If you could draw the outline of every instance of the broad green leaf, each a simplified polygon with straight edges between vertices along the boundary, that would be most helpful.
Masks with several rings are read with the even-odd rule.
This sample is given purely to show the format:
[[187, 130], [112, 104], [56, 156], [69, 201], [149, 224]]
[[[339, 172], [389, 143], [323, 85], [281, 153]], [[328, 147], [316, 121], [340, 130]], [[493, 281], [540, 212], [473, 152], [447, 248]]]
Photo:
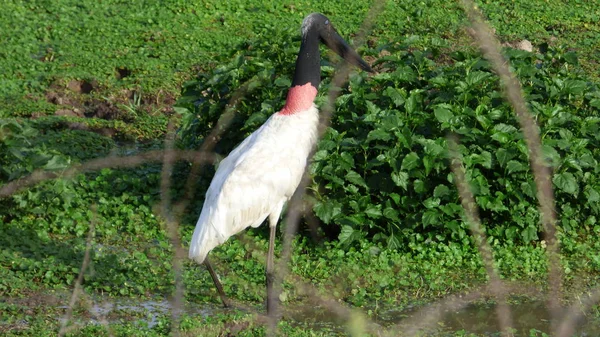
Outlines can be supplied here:
[[276, 78], [274, 82], [275, 86], [286, 88], [289, 88], [291, 84], [291, 80], [288, 78], [283, 76]]
[[482, 158], [481, 165], [484, 167], [490, 169], [492, 165], [492, 156], [490, 152], [486, 151], [482, 151], [481, 154], [481, 160]]
[[571, 51], [564, 53], [563, 57], [565, 60], [567, 62], [573, 65], [577, 65], [578, 63], [578, 57], [576, 53], [577, 52]]
[[397, 79], [404, 82], [412, 82], [416, 80], [417, 76], [414, 70], [408, 66], [400, 66], [394, 71], [393, 76]]
[[424, 182], [420, 179], [415, 179], [413, 183], [414, 189], [418, 194], [422, 194], [426, 192], [427, 192], [426, 186]]
[[553, 147], [549, 145], [543, 144], [542, 147], [542, 154], [544, 159], [548, 162], [550, 166], [555, 167], [557, 167], [560, 163], [560, 155]]
[[567, 129], [562, 128], [562, 129], [559, 130], [559, 134], [563, 139], [567, 140], [571, 140], [573, 137], [573, 132]]
[[313, 161], [313, 162], [325, 160], [327, 159], [329, 155], [329, 151], [325, 150], [318, 150], [320, 151], [316, 151], [315, 154], [312, 159]]
[[447, 107], [437, 106], [434, 110], [434, 114], [437, 120], [441, 123], [448, 123], [452, 120], [453, 115], [452, 111], [446, 108]]
[[417, 94], [411, 92], [410, 96], [408, 98], [405, 103], [405, 106], [406, 112], [410, 114], [415, 112], [417, 107]]
[[411, 170], [419, 166], [419, 157], [416, 152], [412, 152], [407, 155], [406, 155], [402, 161], [402, 165], [401, 166], [402, 170], [410, 171]]
[[374, 115], [378, 115], [381, 113], [381, 109], [371, 101], [366, 101], [367, 109], [368, 113]]
[[351, 156], [353, 155], [348, 152], [342, 152], [340, 156], [340, 163], [340, 168], [342, 168], [346, 170], [348, 170], [354, 167], [355, 161], [354, 163], [354, 158]]
[[492, 123], [491, 119], [484, 115], [476, 115], [476, 118], [477, 120], [483, 128], [487, 130], [491, 125]]
[[358, 194], [360, 190], [359, 189], [356, 185], [352, 184], [347, 184], [343, 186], [344, 190], [351, 194]]
[[183, 107], [179, 107], [175, 106], [174, 105], [173, 110], [176, 114], [185, 115], [189, 114], [190, 113], [189, 109]]
[[341, 213], [341, 205], [336, 201], [331, 201], [327, 202], [320, 202], [316, 203], [313, 209], [315, 213], [323, 222], [327, 224], [331, 222], [331, 220]]
[[[396, 193], [391, 193], [389, 196], [394, 202], [397, 205], [401, 204], [400, 203], [400, 195]], [[407, 174], [407, 178], [408, 180], [408, 176]]]
[[598, 192], [598, 190], [588, 185], [588, 186], [585, 187], [584, 191], [588, 202], [592, 203], [600, 201], [600, 192]]
[[536, 197], [535, 192], [535, 185], [533, 181], [528, 181], [530, 182], [522, 182], [521, 185], [521, 189], [523, 193], [531, 198], [535, 198]]
[[502, 144], [506, 144], [508, 142], [513, 138], [511, 137], [510, 137], [508, 133], [502, 132], [497, 132], [493, 134], [492, 134], [491, 138], [497, 141]]
[[487, 78], [491, 76], [491, 73], [487, 72], [477, 71], [473, 71], [468, 74], [466, 78], [466, 82], [471, 86], [475, 86], [482, 81]]
[[423, 145], [425, 153], [434, 156], [438, 156], [445, 152], [446, 147], [445, 143], [445, 139], [441, 139], [436, 140], [430, 139], [418, 139], [417, 142], [422, 145]]
[[391, 207], [386, 207], [383, 211], [383, 216], [387, 218], [388, 219], [395, 221], [399, 221], [399, 214], [397, 210]]
[[564, 162], [563, 162], [567, 168], [568, 167], [572, 168], [580, 172], [583, 172], [582, 167], [578, 164], [581, 162], [577, 159], [570, 156], [566, 158], [565, 158]]
[[62, 156], [57, 155], [53, 155], [51, 159], [44, 165], [44, 168], [50, 170], [64, 169], [64, 168], [68, 167], [70, 161], [66, 159]]
[[515, 160], [510, 160], [507, 164], [506, 168], [507, 168], [509, 174], [515, 172], [519, 172], [524, 171], [529, 167]]
[[433, 166], [434, 160], [431, 156], [427, 155], [426, 155], [422, 158], [424, 169], [425, 167], [425, 175], [429, 175], [431, 171]]
[[351, 170], [346, 174], [345, 179], [354, 184], [357, 185], [367, 188], [367, 186], [363, 178], [356, 172], [352, 170]]
[[443, 211], [444, 213], [445, 214], [452, 217], [462, 214], [463, 210], [462, 206], [455, 203], [450, 203], [446, 204], [440, 205], [439, 209]]
[[518, 131], [517, 128], [511, 125], [505, 124], [503, 123], [499, 123], [493, 127], [493, 130], [497, 132], [512, 133], [514, 133]]
[[487, 151], [484, 151], [480, 154], [473, 154], [469, 156], [470, 161], [472, 165], [475, 164], [479, 164], [486, 168], [491, 168], [492, 161], [491, 160], [491, 153]]
[[534, 241], [539, 239], [538, 234], [538, 230], [535, 226], [531, 225], [530, 225], [524, 229], [521, 233], [522, 238], [525, 242], [529, 242]]
[[566, 172], [561, 173], [554, 174], [553, 181], [554, 185], [561, 190], [567, 193], [575, 195], [578, 192], [579, 188], [577, 181], [573, 174]]
[[400, 242], [397, 237], [393, 234], [390, 234], [388, 237], [388, 242], [387, 240], [388, 248], [392, 250], [397, 250], [401, 248], [401, 246]]
[[382, 216], [381, 205], [371, 205], [365, 210], [365, 214], [369, 217], [375, 219], [377, 219], [381, 217]]
[[433, 196], [437, 198], [442, 198], [450, 194], [450, 189], [445, 185], [439, 184], [441, 185], [436, 186], [434, 190]]
[[440, 87], [444, 86], [448, 83], [448, 79], [444, 76], [438, 76], [429, 80], [431, 84], [432, 84], [436, 87]]
[[384, 91], [384, 95], [388, 96], [392, 101], [394, 103], [395, 107], [400, 107], [404, 105], [405, 103], [405, 99], [402, 95], [399, 90], [393, 87], [387, 87]]
[[492, 109], [489, 113], [489, 115], [492, 120], [496, 120], [500, 119], [504, 116], [504, 112], [502, 110], [498, 109]]
[[579, 157], [579, 162], [582, 167], [586, 167], [586, 168], [590, 167], [594, 167], [599, 164], [598, 163], [591, 153], [587, 152], [585, 153]]
[[319, 149], [324, 150], [328, 150], [330, 151], [336, 149], [338, 145], [338, 142], [334, 140], [329, 139], [325, 139], [320, 142], [319, 143]]
[[381, 129], [377, 129], [370, 131], [367, 137], [367, 142], [373, 141], [374, 140], [378, 140], [387, 141], [391, 139], [391, 134], [388, 132]]
[[385, 130], [389, 132], [398, 129], [398, 128], [402, 123], [396, 115], [390, 115], [385, 117], [381, 120], [380, 127], [380, 128]]
[[437, 208], [440, 204], [440, 198], [427, 198], [423, 203], [424, 206], [429, 209], [433, 208]]
[[422, 217], [422, 220], [423, 228], [426, 228], [430, 226], [430, 225], [434, 225], [438, 224], [439, 220], [439, 212], [437, 211], [432, 210], [429, 210], [425, 211]]
[[338, 238], [340, 242], [341, 243], [345, 245], [352, 243], [356, 237], [355, 230], [351, 226], [345, 225], [346, 226], [342, 226], [340, 233], [338, 237]]
[[507, 163], [508, 161], [514, 157], [514, 155], [507, 150], [503, 148], [501, 148], [496, 151], [496, 157], [500, 165], [504, 167]]
[[397, 186], [401, 187], [406, 190], [407, 190], [408, 186], [409, 176], [407, 172], [393, 172], [391, 175], [392, 179]]
[[576, 95], [580, 95], [584, 93], [587, 89], [587, 82], [580, 80], [567, 80], [563, 83], [565, 91], [570, 94]]

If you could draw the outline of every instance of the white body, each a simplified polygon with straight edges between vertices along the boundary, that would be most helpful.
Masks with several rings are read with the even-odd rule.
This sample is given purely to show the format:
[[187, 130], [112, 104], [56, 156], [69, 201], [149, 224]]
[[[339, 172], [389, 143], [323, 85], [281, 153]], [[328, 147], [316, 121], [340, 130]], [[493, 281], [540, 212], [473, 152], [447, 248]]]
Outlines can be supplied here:
[[189, 257], [199, 263], [203, 262], [210, 251], [247, 227], [258, 227], [268, 216], [272, 227], [276, 225], [284, 205], [292, 196], [299, 184], [307, 163], [309, 153], [316, 142], [319, 117], [317, 107], [313, 104], [309, 109], [289, 115], [277, 113], [273, 115], [257, 130], [248, 137], [221, 161], [207, 192], [204, 204], [192, 237], [189, 253]]

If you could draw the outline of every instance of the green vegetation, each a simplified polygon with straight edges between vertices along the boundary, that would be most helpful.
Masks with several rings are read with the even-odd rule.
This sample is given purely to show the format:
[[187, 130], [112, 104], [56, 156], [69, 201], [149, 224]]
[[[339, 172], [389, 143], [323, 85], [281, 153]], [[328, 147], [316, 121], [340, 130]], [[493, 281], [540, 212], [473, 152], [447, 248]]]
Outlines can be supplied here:
[[[120, 106], [140, 98], [144, 115], [151, 113], [157, 122], [178, 95], [183, 81], [217, 65], [215, 58], [230, 54], [239, 43], [250, 38], [263, 37], [273, 29], [297, 31], [302, 18], [309, 12], [318, 11], [335, 18], [336, 27], [344, 37], [357, 32], [371, 5], [368, 1], [341, 5], [330, 1], [316, 1], [260, 3], [237, 0], [225, 3], [221, 1], [183, 2], [174, 0], [161, 2], [135, 1], [31, 1], [26, 3], [11, 0], [4, 3], [5, 11], [0, 14], [0, 42], [3, 47], [0, 53], [0, 67], [4, 70], [0, 75], [0, 117], [52, 115], [57, 111], [71, 111], [70, 115], [83, 123], [93, 122], [83, 116], [122, 120], [117, 112], [125, 110]], [[562, 46], [576, 50], [580, 54], [585, 69], [595, 78], [598, 73], [599, 18], [594, 3], [583, 1], [567, 4], [538, 0], [534, 1], [484, 1], [479, 3], [503, 42], [516, 42], [527, 37], [536, 46]], [[368, 39], [368, 45], [378, 46], [410, 36], [420, 36], [419, 49], [441, 41], [448, 41], [451, 49], [463, 49], [471, 44], [464, 31], [464, 16], [456, 3], [437, 0], [421, 1], [387, 1]], [[133, 135], [150, 139], [154, 132]], [[114, 123], [108, 127], [120, 129]]]
[[[368, 55], [386, 52], [390, 55], [378, 59], [374, 66], [380, 73], [369, 78], [363, 73], [353, 75], [338, 99], [332, 126], [319, 144], [311, 170], [315, 182], [311, 187], [315, 198], [314, 212], [323, 222], [341, 229], [339, 241], [349, 244], [366, 236], [372, 240], [385, 242], [391, 248], [400, 249], [410, 242], [453, 241], [469, 245], [468, 228], [461, 218], [462, 210], [447, 162], [446, 137], [449, 131], [458, 134], [472, 187], [490, 235], [502, 242], [530, 242], [539, 239], [539, 218], [532, 173], [529, 168], [527, 149], [510, 106], [503, 101], [498, 81], [479, 55], [462, 52], [442, 54], [445, 45], [431, 46], [427, 52], [410, 50], [418, 39], [410, 38], [397, 45], [363, 51]], [[555, 172], [553, 180], [563, 229], [567, 232], [582, 229], [582, 223], [595, 231], [600, 230], [596, 222], [600, 209], [600, 183], [597, 169], [600, 90], [577, 69], [578, 62], [574, 53], [551, 50], [543, 56], [522, 51], [509, 50], [506, 55], [523, 84], [525, 93], [542, 131], [545, 157]], [[249, 41], [233, 60], [188, 84], [178, 105], [190, 113], [183, 113], [182, 140], [187, 147], [194, 148], [212, 128], [242, 85], [245, 91], [243, 103], [237, 106], [231, 129], [244, 131], [225, 135], [220, 141], [218, 150], [226, 154], [281, 106], [289, 84], [297, 45], [292, 38], [273, 32], [271, 41]], [[321, 102], [326, 100], [329, 83], [326, 79], [321, 87]], [[325, 67], [328, 74], [333, 68]]]
[[[128, 335], [162, 336], [177, 328], [183, 335], [266, 335], [264, 320], [254, 312], [264, 312], [264, 264], [267, 242], [265, 228], [254, 229], [217, 248], [211, 256], [228, 295], [252, 310], [223, 311], [206, 269], [185, 260], [182, 277], [187, 309], [176, 325], [169, 313], [118, 308], [103, 317], [89, 308], [104, 302], [165, 300], [174, 293], [173, 249], [161, 208], [161, 163], [147, 163], [128, 169], [107, 168], [60, 179], [65, 169], [92, 159], [136, 154], [161, 148], [169, 119], [177, 123], [179, 148], [198, 148], [236, 95], [243, 94], [231, 124], [214, 149], [223, 156], [283, 105], [299, 44], [298, 27], [305, 14], [318, 10], [331, 18], [341, 35], [352, 40], [372, 4], [313, 1], [262, 3], [254, 1], [151, 2], [145, 1], [6, 1], [0, 22], [0, 188], [43, 168], [60, 176], [0, 199], [0, 334], [56, 336], [84, 260], [88, 235], [92, 235], [89, 265], [83, 273], [83, 294], [73, 309], [74, 326], [68, 335]], [[500, 276], [508, 282], [513, 301], [535, 298], [547, 287], [547, 260], [526, 147], [511, 109], [503, 99], [497, 78], [475, 49], [464, 28], [465, 18], [458, 4], [438, 0], [386, 2], [360, 52], [375, 67], [377, 74], [354, 73], [338, 98], [332, 124], [319, 146], [310, 169], [313, 179], [306, 197], [321, 225], [324, 242], [310, 238], [306, 225], [294, 242], [290, 274], [285, 280], [281, 300], [289, 310], [278, 325], [282, 336], [333, 336], [373, 332], [365, 322], [374, 321], [388, 329], [406, 311], [453, 294], [468, 293], [488, 281], [482, 262], [469, 234], [447, 161], [446, 136], [450, 131], [460, 135], [460, 149]], [[575, 0], [568, 4], [540, 1], [478, 1], [502, 42], [513, 45], [526, 37], [537, 47], [534, 53], [507, 48], [505, 54], [522, 83], [527, 101], [541, 129], [545, 160], [551, 167], [558, 215], [565, 302], [571, 303], [599, 285], [600, 251], [598, 218], [600, 210], [598, 56], [600, 22], [595, 3]], [[200, 175], [195, 195], [180, 222], [181, 241], [187, 246], [213, 170], [210, 165]], [[179, 162], [171, 174], [173, 202], [182, 195], [191, 165]], [[318, 105], [325, 103], [336, 59], [325, 53]], [[434, 336], [476, 336], [469, 331], [440, 324], [426, 334]], [[333, 314], [325, 299], [354, 308], [351, 318]], [[518, 331], [521, 335], [548, 336], [542, 328], [530, 327]], [[600, 317], [597, 305], [589, 319]], [[281, 255], [281, 242], [278, 238], [276, 254]], [[492, 296], [484, 291], [483, 303]]]

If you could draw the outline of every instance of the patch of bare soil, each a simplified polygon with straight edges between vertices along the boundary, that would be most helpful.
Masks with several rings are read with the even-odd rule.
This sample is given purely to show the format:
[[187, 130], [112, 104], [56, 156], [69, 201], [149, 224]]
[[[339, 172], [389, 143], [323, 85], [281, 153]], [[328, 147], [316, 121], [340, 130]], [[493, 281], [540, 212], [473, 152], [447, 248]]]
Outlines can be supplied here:
[[[54, 115], [63, 117], [80, 118], [95, 118], [107, 120], [118, 120], [127, 123], [134, 123], [138, 113], [170, 115], [174, 112], [172, 106], [176, 100], [175, 94], [161, 90], [152, 94], [141, 94], [133, 90], [125, 89], [109, 92], [110, 89], [101, 87], [97, 82], [85, 80], [71, 80], [67, 82], [57, 81], [50, 86], [45, 94], [46, 101], [57, 106]], [[114, 136], [117, 131], [105, 128], [92, 130], [85, 121], [68, 123], [68, 127], [72, 129], [80, 129], [93, 131], [108, 136]], [[132, 70], [125, 68], [116, 68], [115, 73], [116, 78], [121, 79], [131, 76]], [[30, 117], [35, 118], [40, 116], [33, 115]]]
[[120, 80], [130, 76], [132, 72], [128, 68], [122, 67], [116, 69], [116, 75], [115, 73], [116, 78]]
[[95, 99], [85, 103], [86, 110], [84, 115], [89, 118], [98, 118], [108, 120], [124, 120], [124, 113], [113, 103], [109, 101]]
[[72, 91], [78, 93], [89, 94], [94, 90], [96, 86], [93, 82], [89, 82], [84, 80], [72, 80], [67, 84], [67, 88]]

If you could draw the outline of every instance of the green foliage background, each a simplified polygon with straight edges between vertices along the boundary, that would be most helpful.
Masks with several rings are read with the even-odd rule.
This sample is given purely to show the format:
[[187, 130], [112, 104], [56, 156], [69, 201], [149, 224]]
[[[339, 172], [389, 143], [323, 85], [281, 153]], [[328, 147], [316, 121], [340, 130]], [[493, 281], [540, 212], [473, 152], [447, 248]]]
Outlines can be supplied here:
[[[348, 243], [365, 238], [385, 242], [389, 248], [402, 249], [410, 242], [443, 241], [468, 242], [468, 232], [447, 160], [446, 136], [451, 132], [459, 135], [467, 173], [488, 232], [496, 241], [520, 243], [538, 240], [540, 231], [535, 189], [526, 146], [510, 107], [503, 99], [498, 80], [482, 57], [470, 52], [441, 53], [447, 46], [441, 42], [424, 51], [415, 48], [419, 38], [410, 38], [400, 42], [363, 50], [363, 55], [378, 57], [375, 66], [379, 74], [372, 76], [360, 72], [353, 74], [337, 101], [332, 125], [319, 145], [311, 167], [314, 183], [312, 187], [315, 214], [327, 225], [338, 228], [340, 242]], [[560, 50], [550, 50], [544, 56], [508, 48], [506, 55], [523, 84], [530, 107], [541, 128], [546, 159], [554, 172], [553, 180], [562, 230], [586, 231], [597, 226], [599, 191], [597, 172], [600, 91], [579, 69], [576, 54]], [[188, 83], [178, 106], [185, 109], [181, 132], [184, 146], [195, 148], [217, 121], [237, 90], [245, 92], [243, 102], [238, 104], [231, 128], [243, 133], [226, 133], [217, 147], [225, 154], [281, 107], [289, 84], [298, 43], [292, 32], [273, 31], [268, 42], [261, 39], [244, 43], [231, 61]], [[325, 79], [320, 89], [320, 103], [326, 99], [332, 67], [324, 60]]]
[[[461, 137], [461, 151], [493, 251], [496, 267], [503, 278], [545, 287], [547, 264], [527, 152], [511, 110], [503, 100], [497, 79], [466, 33], [464, 16], [457, 3], [437, 0], [387, 1], [360, 51], [379, 73], [354, 72], [337, 100], [334, 118], [310, 166], [313, 181], [307, 198], [330, 240], [322, 244], [300, 235], [295, 242], [291, 273], [324, 293], [376, 316], [386, 306], [397, 310], [471, 288], [487, 281], [478, 253], [469, 238], [447, 162], [446, 135], [452, 131]], [[0, 15], [0, 186], [42, 169], [61, 174], [65, 168], [98, 157], [134, 154], [161, 147], [169, 118], [178, 116], [179, 147], [194, 148], [202, 143], [238, 89], [245, 88], [231, 127], [215, 149], [223, 156], [283, 105], [299, 43], [299, 25], [305, 15], [316, 10], [329, 16], [340, 33], [351, 43], [373, 2], [299, 1], [84, 1], [5, 0]], [[83, 291], [92, 296], [167, 297], [173, 293], [172, 250], [159, 209], [161, 164], [148, 164], [130, 169], [110, 169], [47, 181], [0, 200], [0, 334], [55, 335], [64, 310], [51, 303], [23, 304], [18, 299], [54, 296], [65, 303], [81, 268], [88, 233], [94, 224], [90, 267], [84, 274]], [[566, 293], [582, 294], [597, 283], [600, 269], [598, 155], [600, 97], [597, 88], [600, 30], [597, 4], [592, 1], [483, 1], [477, 1], [503, 43], [512, 45], [526, 38], [537, 48], [534, 54], [507, 48], [504, 52], [523, 84], [526, 98], [541, 128], [546, 162], [551, 166], [560, 228], [561, 262]], [[212, 254], [226, 291], [233, 298], [257, 306], [263, 305], [265, 235], [259, 230], [220, 246]], [[184, 269], [185, 299], [194, 305], [219, 304], [207, 272], [187, 261]], [[200, 335], [227, 331], [223, 322], [253, 320], [235, 313], [209, 318], [194, 314], [184, 317], [180, 327], [185, 333]], [[171, 331], [170, 317], [162, 316], [154, 328], [138, 326], [139, 313], [126, 313], [114, 327], [115, 335], [164, 335]], [[180, 225], [183, 246], [188, 242], [213, 170], [209, 166], [198, 183], [196, 195]], [[325, 53], [322, 61], [323, 81], [317, 103], [323, 105], [337, 58]], [[334, 335], [338, 332], [300, 328], [284, 320], [281, 330], [294, 336]], [[181, 162], [172, 175], [174, 198], [180, 196], [190, 166]], [[104, 327], [88, 323], [89, 310], [76, 307], [76, 314], [86, 319], [77, 335], [101, 334]], [[290, 303], [303, 303], [307, 296], [286, 279], [283, 296]], [[264, 334], [263, 326], [250, 326], [244, 334]], [[79, 112], [75, 117], [58, 114], [65, 111]], [[98, 113], [103, 108], [110, 112], [109, 117]], [[23, 333], [19, 327], [29, 321]]]

